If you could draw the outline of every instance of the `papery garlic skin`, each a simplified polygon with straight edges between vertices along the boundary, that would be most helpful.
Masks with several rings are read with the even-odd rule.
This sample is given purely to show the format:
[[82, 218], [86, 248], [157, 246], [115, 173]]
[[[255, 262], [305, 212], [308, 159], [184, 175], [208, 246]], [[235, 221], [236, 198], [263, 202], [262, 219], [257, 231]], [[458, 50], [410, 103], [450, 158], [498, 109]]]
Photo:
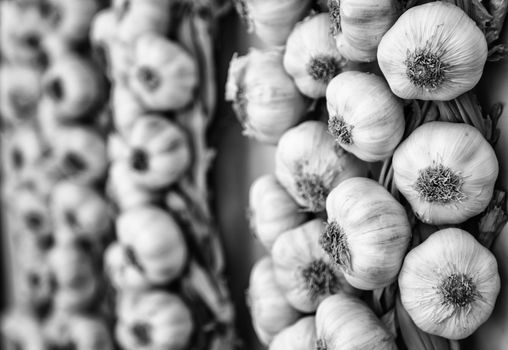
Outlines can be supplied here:
[[482, 75], [488, 52], [487, 43], [484, 35], [471, 18], [457, 6], [445, 2], [437, 1], [411, 8], [405, 12], [381, 40], [378, 51], [378, 59], [380, 67], [392, 90], [398, 96], [405, 99], [436, 100], [451, 100], [472, 89], [478, 82]]
[[329, 0], [330, 16], [330, 22], [335, 36], [337, 48], [342, 55], [349, 60], [357, 62], [371, 62], [376, 60], [377, 49], [382, 37], [394, 23], [399, 15], [398, 3], [394, 0]]
[[344, 293], [341, 293], [327, 297], [319, 306], [316, 315], [316, 350], [398, 350], [393, 337], [374, 313], [368, 306], [358, 299]]
[[281, 234], [277, 239], [272, 249], [273, 268], [277, 282], [291, 305], [302, 312], [314, 312], [323, 299], [342, 290], [352, 291], [339, 268], [335, 266], [329, 257], [319, 244], [320, 237], [325, 230], [325, 224], [319, 219], [315, 219], [296, 228]]
[[472, 334], [481, 324], [485, 322], [493, 311], [500, 288], [500, 278], [498, 272], [498, 266], [494, 255], [467, 232], [456, 228], [451, 228], [436, 232], [420, 245], [410, 251], [406, 257], [399, 276], [399, 284], [402, 304], [418, 327], [426, 332], [451, 339], [462, 339]]
[[305, 95], [311, 98], [319, 98], [325, 96], [326, 88], [331, 79], [341, 71], [346, 62], [337, 49], [330, 33], [328, 14], [322, 13], [306, 19], [296, 25], [288, 38], [286, 45], [283, 62], [285, 70], [292, 76], [299, 90]]
[[431, 122], [423, 125], [416, 129], [396, 150], [393, 157], [394, 181], [398, 189], [410, 203], [415, 214], [423, 222], [437, 225], [446, 224], [458, 224], [482, 212], [490, 202], [499, 170], [498, 160], [492, 147], [477, 129], [469, 125], [444, 122]]
[[244, 134], [262, 142], [276, 144], [284, 132], [301, 121], [306, 114], [308, 102], [297, 88], [293, 80], [285, 71], [282, 62], [284, 53], [279, 49], [273, 49], [265, 51], [251, 49], [248, 55], [240, 57], [234, 56], [230, 63], [226, 88], [226, 101], [233, 101], [233, 107], [244, 129]]
[[274, 336], [300, 318], [299, 312], [290, 305], [285, 298], [275, 278], [272, 261], [270, 257], [265, 257], [258, 261], [251, 270], [247, 300], [251, 313], [253, 326], [255, 331], [261, 342], [265, 345], [269, 345], [272, 341]]
[[324, 210], [326, 197], [332, 189], [347, 178], [366, 175], [367, 169], [365, 163], [335, 145], [333, 138], [327, 131], [324, 123], [316, 121], [307, 121], [287, 131], [280, 140], [276, 153], [276, 160], [275, 171], [277, 179], [303, 208], [312, 212], [319, 212]]
[[238, 11], [243, 18], [247, 21], [249, 31], [253, 32], [265, 43], [269, 45], [276, 46], [284, 45], [293, 27], [310, 9], [312, 2], [311, 0], [236, 0]]
[[371, 179], [357, 177], [345, 180], [331, 191], [326, 201], [326, 209], [328, 217], [328, 225], [320, 240], [324, 249], [340, 267], [344, 273], [346, 280], [354, 287], [365, 290], [371, 290], [387, 286], [396, 280], [411, 238], [411, 227], [404, 208], [386, 189]]
[[295, 324], [286, 328], [277, 335], [275, 337], [270, 345], [269, 350], [305, 350], [314, 349], [316, 341], [315, 317], [310, 316], [299, 319]]
[[277, 237], [286, 231], [295, 228], [307, 220], [308, 216], [307, 213], [301, 211], [299, 206], [276, 179], [273, 174], [267, 174], [254, 181], [250, 188], [249, 197], [249, 219], [251, 228], [253, 232], [263, 245], [270, 251]]
[[343, 148], [363, 160], [371, 162], [384, 160], [392, 155], [403, 136], [405, 128], [405, 120], [402, 102], [394, 95], [383, 79], [373, 74], [352, 71], [341, 73], [330, 82], [326, 91], [327, 108], [329, 115], [329, 131]]

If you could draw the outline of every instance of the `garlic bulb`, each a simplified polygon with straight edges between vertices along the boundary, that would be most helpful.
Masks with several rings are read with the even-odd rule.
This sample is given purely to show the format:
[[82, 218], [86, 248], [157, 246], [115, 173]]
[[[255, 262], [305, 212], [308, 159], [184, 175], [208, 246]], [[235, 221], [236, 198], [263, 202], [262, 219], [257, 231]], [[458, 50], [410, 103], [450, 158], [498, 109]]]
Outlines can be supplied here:
[[440, 230], [433, 234], [424, 242], [412, 250], [406, 257], [400, 273], [399, 280], [401, 299], [403, 305], [417, 326], [426, 332], [452, 339], [462, 339], [472, 334], [481, 324], [487, 320], [493, 310], [500, 288], [500, 280], [496, 260], [492, 253], [478, 242], [468, 232], [455, 228]]
[[329, 297], [322, 302], [317, 309], [316, 318], [316, 325], [317, 339], [315, 349], [320, 350], [398, 350], [393, 337], [372, 311], [363, 302], [356, 298], [343, 293], [340, 293]]
[[411, 8], [405, 12], [383, 38], [378, 48], [378, 59], [380, 67], [393, 92], [400, 97], [407, 99], [434, 100], [449, 100], [455, 98], [473, 88], [481, 77], [488, 53], [487, 43], [484, 35], [471, 18], [458, 7], [446, 2], [437, 1]]
[[498, 175], [498, 163], [494, 150], [477, 129], [468, 125], [443, 122], [432, 122], [423, 125], [416, 129], [399, 147], [394, 154], [393, 158], [394, 180], [397, 187], [411, 205], [417, 217], [424, 222], [438, 225], [460, 223], [482, 212], [488, 205], [492, 196], [495, 182]]
[[330, 82], [326, 91], [327, 108], [329, 115], [329, 131], [343, 148], [365, 161], [380, 161], [392, 155], [396, 147], [403, 137], [405, 126], [403, 106], [400, 100], [394, 96], [383, 79], [373, 74], [352, 71], [341, 73]]
[[319, 219], [315, 219], [292, 230], [287, 231], [278, 237], [272, 249], [272, 255], [275, 277], [290, 304], [297, 309], [303, 312], [311, 312], [315, 311], [320, 302], [328, 296], [344, 289], [351, 290], [342, 273], [333, 263], [318, 242], [325, 229], [325, 224]]
[[267, 256], [258, 261], [251, 270], [247, 300], [247, 304], [249, 305], [254, 329], [260, 340], [265, 345], [270, 344], [274, 336], [297, 320], [300, 315], [286, 300], [275, 279], [272, 260]]
[[280, 184], [279, 184], [274, 175], [268, 174], [257, 179], [251, 186], [249, 196], [249, 219], [251, 228], [262, 244], [270, 251], [273, 244], [279, 235], [288, 230], [295, 228], [307, 220], [307, 214], [301, 211], [298, 205]]
[[253, 31], [264, 43], [275, 46], [284, 44], [293, 27], [310, 9], [312, 0], [235, 0], [238, 11], [243, 18], [247, 21], [250, 31]]
[[276, 153], [276, 175], [278, 180], [301, 206], [308, 211], [317, 212], [324, 210], [326, 197], [331, 190], [345, 179], [356, 176], [362, 176], [366, 174], [366, 167], [364, 163], [334, 144], [333, 137], [328, 134], [324, 123], [316, 121], [307, 121], [287, 131], [280, 140]]
[[283, 53], [281, 49], [274, 49], [263, 51], [252, 49], [248, 55], [240, 57], [235, 56], [231, 59], [226, 87], [226, 100], [233, 102], [233, 107], [244, 128], [244, 134], [260, 141], [275, 144], [283, 133], [303, 119], [307, 109], [307, 102], [303, 95], [299, 92], [293, 80], [285, 71], [282, 63]]
[[316, 341], [315, 317], [309, 316], [302, 318], [293, 325], [286, 328], [277, 335], [275, 337], [270, 345], [269, 350], [307, 350], [314, 349]]
[[137, 40], [134, 49], [134, 63], [129, 70], [129, 83], [132, 90], [142, 103], [144, 107], [151, 111], [174, 110], [186, 107], [195, 96], [194, 92], [198, 83], [198, 68], [194, 58], [181, 46], [177, 43], [169, 40], [161, 35], [149, 32], [140, 36]]
[[34, 68], [29, 66], [16, 65], [3, 63], [0, 67], [0, 102], [0, 117], [2, 122], [8, 126], [19, 124], [20, 122], [31, 121], [36, 118], [38, 107], [38, 101], [41, 95], [41, 73]]
[[387, 286], [396, 280], [411, 237], [411, 227], [404, 208], [386, 189], [373, 180], [365, 178], [352, 178], [344, 181], [331, 191], [326, 201], [326, 207], [328, 218], [328, 225], [320, 240], [324, 249], [342, 269], [348, 282], [353, 286], [360, 289], [371, 290]]
[[330, 20], [333, 32], [336, 36], [336, 45], [342, 55], [351, 61], [362, 62], [370, 62], [376, 60], [377, 49], [382, 37], [395, 22], [399, 14], [398, 5], [398, 1], [394, 0], [329, 0], [330, 16]]
[[306, 19], [296, 25], [287, 40], [283, 63], [285, 69], [293, 78], [299, 90], [305, 95], [312, 98], [317, 98], [325, 96], [326, 87], [332, 78], [338, 74], [346, 63], [336, 47], [329, 30], [329, 21], [327, 13], [322, 13]]

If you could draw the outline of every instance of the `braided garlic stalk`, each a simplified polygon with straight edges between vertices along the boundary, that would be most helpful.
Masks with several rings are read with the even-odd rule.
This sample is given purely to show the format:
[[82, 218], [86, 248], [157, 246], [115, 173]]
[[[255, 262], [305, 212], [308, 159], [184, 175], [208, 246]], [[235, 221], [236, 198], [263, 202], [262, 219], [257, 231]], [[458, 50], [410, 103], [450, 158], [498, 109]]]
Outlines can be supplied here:
[[214, 113], [216, 99], [212, 39], [214, 21], [218, 10], [217, 4], [207, 1], [119, 0], [97, 14], [94, 20], [91, 37], [96, 57], [101, 60], [111, 83], [110, 99], [111, 131], [108, 138], [109, 174], [107, 182], [107, 193], [115, 204], [116, 226], [116, 241], [110, 244], [105, 254], [105, 269], [112, 287], [113, 301], [116, 307], [116, 340], [122, 349], [229, 349], [234, 347], [233, 310], [225, 280], [223, 254], [208, 202], [207, 172], [214, 154], [206, 145], [206, 129]]

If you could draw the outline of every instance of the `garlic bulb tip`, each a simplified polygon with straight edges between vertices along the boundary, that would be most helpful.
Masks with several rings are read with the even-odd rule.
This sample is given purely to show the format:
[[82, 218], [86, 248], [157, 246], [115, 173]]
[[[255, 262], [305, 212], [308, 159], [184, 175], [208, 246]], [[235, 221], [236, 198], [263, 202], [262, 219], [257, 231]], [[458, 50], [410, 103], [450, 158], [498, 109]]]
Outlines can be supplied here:
[[333, 221], [327, 225], [326, 229], [320, 238], [320, 243], [325, 252], [329, 254], [336, 263], [347, 271], [349, 271], [352, 269], [351, 258], [351, 254], [345, 233], [341, 226], [337, 222]]

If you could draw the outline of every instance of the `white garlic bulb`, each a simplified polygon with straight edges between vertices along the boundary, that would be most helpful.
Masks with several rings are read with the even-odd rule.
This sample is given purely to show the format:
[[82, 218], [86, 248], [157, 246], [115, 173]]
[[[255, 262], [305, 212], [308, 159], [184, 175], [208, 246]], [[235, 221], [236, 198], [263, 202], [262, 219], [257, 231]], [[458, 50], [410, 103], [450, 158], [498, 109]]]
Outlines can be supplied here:
[[470, 125], [444, 122], [431, 122], [423, 125], [416, 129], [396, 150], [393, 157], [394, 181], [398, 189], [410, 203], [416, 216], [424, 222], [438, 225], [443, 224], [455, 224], [460, 223], [482, 212], [490, 202], [499, 170], [498, 162], [494, 150], [477, 129]]
[[348, 178], [358, 176], [364, 176], [367, 171], [366, 165], [352, 154], [348, 153], [340, 147], [335, 145], [333, 138], [328, 132], [324, 123], [316, 121], [307, 121], [289, 130], [281, 137], [276, 153], [275, 173], [278, 180], [301, 206], [305, 209], [312, 212], [324, 211], [326, 198], [330, 191], [341, 182]]
[[303, 119], [307, 110], [307, 100], [298, 90], [293, 80], [285, 71], [283, 65], [283, 52], [279, 49], [273, 49], [264, 51], [252, 49], [249, 54], [241, 57], [234, 56], [230, 64], [226, 86], [226, 101], [233, 101], [233, 107], [244, 129], [244, 134], [263, 142], [276, 144], [283, 133]]
[[288, 38], [284, 55], [284, 67], [288, 74], [292, 76], [299, 90], [305, 95], [312, 98], [319, 98], [325, 95], [326, 88], [331, 79], [341, 71], [346, 62], [337, 49], [329, 29], [329, 21], [327, 13], [322, 13], [311, 17], [310, 17], [297, 24]]
[[328, 226], [321, 236], [320, 243], [328, 254], [343, 271], [346, 279], [352, 286], [365, 290], [371, 290], [388, 286], [396, 280], [411, 238], [411, 227], [404, 207], [382, 186], [371, 179], [356, 177], [345, 180], [332, 190], [326, 201], [326, 208], [328, 219]]
[[329, 131], [341, 147], [365, 161], [381, 161], [392, 155], [403, 136], [405, 128], [405, 122], [402, 101], [393, 95], [389, 87], [381, 77], [367, 73], [351, 71], [342, 73], [335, 77], [328, 86], [326, 92], [327, 107], [329, 115]]
[[235, 0], [236, 5], [239, 13], [247, 22], [249, 31], [253, 32], [266, 44], [274, 46], [278, 46], [284, 44], [293, 27], [310, 9], [312, 0]]
[[378, 53], [378, 62], [393, 92], [401, 98], [410, 99], [433, 100], [448, 100], [453, 99], [473, 88], [481, 77], [488, 53], [487, 43], [484, 35], [472, 19], [458, 7], [447, 2], [437, 1], [411, 8], [405, 12], [385, 35], [379, 44]]
[[315, 219], [296, 228], [283, 233], [277, 239], [272, 249], [273, 266], [276, 279], [286, 298], [292, 306], [303, 312], [314, 312], [321, 301], [327, 297], [341, 290], [352, 291], [352, 289], [346, 281], [343, 274], [321, 247], [319, 241], [326, 227], [320, 219]]
[[261, 342], [265, 345], [269, 345], [277, 334], [300, 318], [300, 313], [288, 303], [275, 279], [271, 257], [264, 257], [255, 264], [252, 269], [249, 281], [249, 288], [247, 298], [247, 303], [250, 308], [253, 326], [255, 331]]
[[376, 60], [376, 55], [379, 43], [382, 37], [393, 24], [399, 15], [399, 6], [396, 0], [329, 0], [328, 4], [329, 10], [331, 28], [335, 37], [337, 48], [342, 55], [349, 60], [356, 62], [371, 62]]
[[397, 350], [397, 347], [392, 336], [370, 308], [360, 300], [344, 293], [340, 293], [328, 297], [318, 307], [316, 315], [316, 341], [315, 350]]
[[402, 304], [418, 327], [429, 333], [452, 339], [462, 339], [472, 334], [481, 324], [487, 320], [493, 310], [500, 287], [500, 281], [496, 260], [492, 253], [478, 242], [468, 232], [455, 228], [440, 230], [433, 234], [424, 242], [412, 250], [406, 257], [399, 276], [399, 284]]

